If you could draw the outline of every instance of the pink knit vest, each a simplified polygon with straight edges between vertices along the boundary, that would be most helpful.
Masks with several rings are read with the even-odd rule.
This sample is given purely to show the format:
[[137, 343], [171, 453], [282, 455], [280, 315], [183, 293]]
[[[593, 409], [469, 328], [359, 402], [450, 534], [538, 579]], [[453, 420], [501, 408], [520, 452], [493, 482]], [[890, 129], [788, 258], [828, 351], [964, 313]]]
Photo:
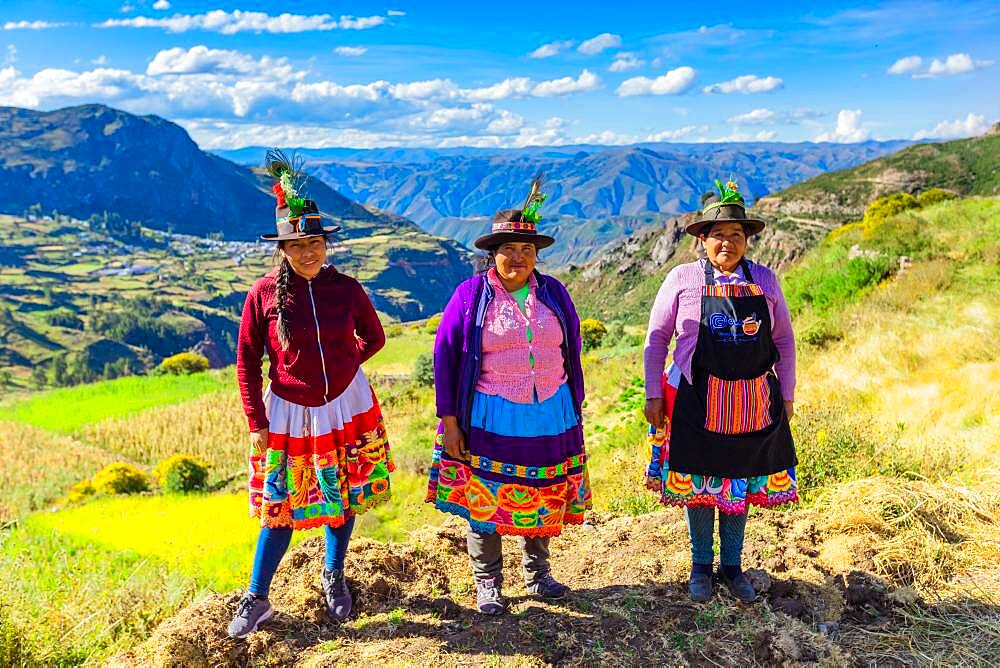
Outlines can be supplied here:
[[[536, 297], [537, 281], [533, 274], [529, 279], [530, 290], [525, 302], [526, 315], [522, 313], [516, 301], [502, 285], [495, 269], [491, 268], [486, 276], [496, 293], [485, 315], [482, 345], [483, 358], [477, 391], [498, 396], [516, 403], [534, 403], [536, 390], [539, 403], [551, 397], [566, 380], [566, 376], [561, 345], [563, 341], [562, 329], [556, 315]], [[529, 324], [533, 334], [533, 341], [527, 341], [526, 329]], [[529, 358], [533, 353], [535, 362], [532, 368]]]

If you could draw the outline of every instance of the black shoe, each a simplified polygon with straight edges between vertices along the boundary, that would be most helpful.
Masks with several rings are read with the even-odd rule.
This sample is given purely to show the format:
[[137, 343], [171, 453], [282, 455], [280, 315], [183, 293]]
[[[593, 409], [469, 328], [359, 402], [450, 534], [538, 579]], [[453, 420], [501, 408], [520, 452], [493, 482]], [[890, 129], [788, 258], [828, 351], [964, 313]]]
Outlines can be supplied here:
[[757, 594], [753, 586], [742, 572], [731, 579], [722, 567], [718, 571], [719, 577], [733, 595], [742, 602], [751, 603], [757, 600]]
[[346, 584], [343, 571], [328, 571], [324, 569], [322, 575], [322, 581], [329, 614], [334, 621], [345, 621], [349, 616], [353, 606], [353, 601], [351, 593]]
[[703, 602], [708, 600], [712, 597], [713, 587], [713, 581], [711, 573], [696, 572], [692, 572], [690, 576], [688, 586], [691, 599], [698, 602]]

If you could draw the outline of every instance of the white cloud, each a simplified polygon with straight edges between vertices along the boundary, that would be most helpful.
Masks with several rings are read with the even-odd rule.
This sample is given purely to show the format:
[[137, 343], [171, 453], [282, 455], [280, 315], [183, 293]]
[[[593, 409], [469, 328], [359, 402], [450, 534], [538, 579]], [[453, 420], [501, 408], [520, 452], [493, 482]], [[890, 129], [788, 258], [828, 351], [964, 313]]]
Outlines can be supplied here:
[[639, 68], [646, 63], [637, 57], [636, 54], [628, 52], [621, 52], [616, 55], [614, 60], [608, 69], [613, 72], [621, 72]]
[[399, 10], [393, 10], [391, 9], [386, 12], [387, 16], [394, 17], [399, 17], [406, 16], [406, 12]]
[[748, 133], [739, 131], [735, 131], [728, 135], [707, 139], [702, 139], [699, 141], [716, 143], [739, 142], [768, 141], [774, 140], [777, 135], [776, 131], [772, 130], [761, 130], [755, 133]]
[[125, 70], [102, 68], [80, 73], [58, 68], [48, 68], [38, 71], [29, 79], [20, 78], [12, 66], [0, 70], [0, 104], [33, 108], [41, 106], [43, 100], [61, 100], [96, 99], [113, 100], [135, 91], [141, 77]]
[[156, 0], [152, 6], [153, 10], [165, 11], [171, 9], [171, 3], [167, 0]]
[[365, 54], [369, 50], [365, 47], [339, 46], [334, 49], [334, 52], [338, 55], [346, 57], [357, 57]]
[[622, 39], [620, 35], [608, 33], [603, 33], [581, 43], [577, 49], [581, 53], [587, 55], [595, 55], [607, 49], [620, 47], [622, 43]]
[[529, 58], [538, 59], [546, 58], [554, 56], [563, 50], [570, 48], [574, 45], [574, 41], [564, 40], [559, 41], [554, 41], [540, 46], [529, 54]]
[[647, 142], [658, 142], [675, 140], [689, 137], [696, 132], [706, 132], [709, 126], [685, 126], [677, 129], [663, 131], [649, 135], [643, 140]]
[[135, 6], [127, 0], [120, 6], [119, 11], [122, 13], [129, 13], [135, 10]]
[[531, 95], [535, 97], [544, 97], [561, 96], [593, 90], [600, 86], [600, 78], [585, 68], [577, 78], [567, 77], [541, 82], [532, 89]]
[[6, 54], [3, 61], [0, 62], [0, 66], [12, 66], [16, 62], [17, 56], [17, 47], [13, 44], [8, 44], [6, 48]]
[[634, 77], [626, 80], [620, 84], [616, 91], [616, 95], [623, 97], [627, 96], [648, 95], [674, 95], [683, 93], [690, 88], [696, 78], [696, 72], [692, 67], [683, 66], [671, 70], [663, 75], [652, 79], [647, 77]]
[[970, 112], [965, 119], [959, 119], [952, 121], [942, 121], [930, 130], [919, 131], [913, 136], [913, 140], [919, 140], [932, 138], [939, 139], [951, 139], [982, 135], [990, 129], [992, 124], [983, 116], [974, 114]]
[[944, 76], [950, 76], [962, 74], [970, 72], [992, 65], [994, 61], [973, 60], [969, 54], [965, 53], [956, 53], [948, 56], [943, 61], [937, 58], [933, 59], [925, 73], [915, 74], [914, 78], [934, 78]]
[[62, 22], [53, 22], [37, 20], [33, 21], [22, 20], [22, 21], [13, 22], [9, 21], [4, 23], [3, 30], [17, 30], [21, 29], [30, 30], [39, 30], [62, 27], [69, 25]]
[[834, 142], [841, 143], [860, 142], [869, 138], [871, 131], [861, 126], [862, 111], [860, 109], [852, 110], [843, 109], [838, 112], [836, 128], [831, 132], [820, 133], [814, 140], [818, 142]]
[[702, 91], [707, 94], [716, 93], [728, 94], [735, 93], [740, 93], [744, 94], [768, 92], [782, 87], [783, 83], [782, 79], [773, 76], [761, 77], [754, 75], [743, 75], [728, 81], [716, 83], [705, 87]]
[[90, 61], [92, 65], [102, 66], [107, 64], [108, 60], [107, 56], [102, 54]]
[[518, 97], [523, 97], [531, 94], [533, 87], [532, 81], [526, 77], [517, 77], [508, 79], [490, 86], [473, 89], [462, 89], [460, 95], [467, 99], [477, 101], [494, 101]]
[[233, 34], [241, 32], [294, 33], [340, 29], [360, 30], [375, 27], [385, 22], [385, 17], [379, 16], [362, 17], [342, 16], [337, 20], [329, 14], [305, 15], [285, 13], [275, 16], [260, 12], [236, 10], [229, 12], [222, 10], [214, 10], [201, 14], [177, 14], [164, 18], [137, 17], [126, 19], [109, 19], [94, 26], [101, 28], [127, 27], [134, 28], [157, 28], [176, 33], [198, 30], [227, 34]]
[[778, 116], [775, 112], [765, 108], [759, 108], [748, 112], [730, 117], [726, 122], [735, 125], [770, 124], [776, 122]]
[[915, 55], [898, 59], [893, 65], [888, 68], [887, 73], [897, 75], [907, 74], [915, 71], [919, 69], [922, 63], [922, 57]]
[[292, 69], [285, 59], [273, 59], [267, 55], [258, 60], [246, 54], [236, 51], [228, 50], [210, 49], [202, 44], [188, 49], [177, 47], [158, 52], [147, 66], [146, 75], [157, 76], [168, 74], [237, 73], [245, 74], [265, 72], [272, 76], [287, 76], [292, 73]]

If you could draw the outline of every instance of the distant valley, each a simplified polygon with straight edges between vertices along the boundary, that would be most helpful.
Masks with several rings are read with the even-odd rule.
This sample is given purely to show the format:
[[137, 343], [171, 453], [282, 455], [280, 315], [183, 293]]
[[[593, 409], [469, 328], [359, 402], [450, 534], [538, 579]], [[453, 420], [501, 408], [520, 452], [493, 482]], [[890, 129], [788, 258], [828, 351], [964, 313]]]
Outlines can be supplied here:
[[[553, 266], [586, 262], [603, 246], [648, 224], [658, 224], [680, 213], [696, 210], [701, 193], [711, 186], [713, 178], [736, 176], [749, 202], [825, 172], [850, 167], [899, 150], [912, 142], [895, 141], [852, 144], [766, 143], [684, 144], [665, 143], [615, 147], [585, 145], [501, 150], [477, 149], [331, 149], [303, 150], [313, 174], [349, 198], [412, 219], [429, 232], [468, 244], [487, 229], [489, 218], [496, 210], [518, 205], [532, 177], [545, 171], [549, 198], [544, 207], [544, 225], [557, 232], [557, 243], [545, 255]], [[259, 148], [220, 153], [244, 164], [259, 164], [263, 151]]]

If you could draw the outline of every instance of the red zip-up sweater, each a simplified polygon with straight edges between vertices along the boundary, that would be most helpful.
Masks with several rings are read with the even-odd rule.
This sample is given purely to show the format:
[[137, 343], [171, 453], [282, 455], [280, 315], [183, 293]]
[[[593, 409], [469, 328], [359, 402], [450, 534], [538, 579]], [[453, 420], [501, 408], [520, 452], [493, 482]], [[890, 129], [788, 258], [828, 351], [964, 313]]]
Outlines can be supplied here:
[[287, 311], [291, 334], [289, 349], [282, 350], [276, 331], [276, 268], [252, 285], [245, 301], [237, 345], [237, 376], [244, 408], [251, 432], [269, 427], [263, 399], [262, 359], [266, 351], [270, 361], [269, 376], [272, 392], [283, 399], [304, 406], [320, 406], [339, 396], [354, 378], [360, 365], [381, 349], [385, 343], [384, 331], [370, 300], [360, 283], [326, 264], [315, 278], [309, 281], [293, 273], [289, 285]]

